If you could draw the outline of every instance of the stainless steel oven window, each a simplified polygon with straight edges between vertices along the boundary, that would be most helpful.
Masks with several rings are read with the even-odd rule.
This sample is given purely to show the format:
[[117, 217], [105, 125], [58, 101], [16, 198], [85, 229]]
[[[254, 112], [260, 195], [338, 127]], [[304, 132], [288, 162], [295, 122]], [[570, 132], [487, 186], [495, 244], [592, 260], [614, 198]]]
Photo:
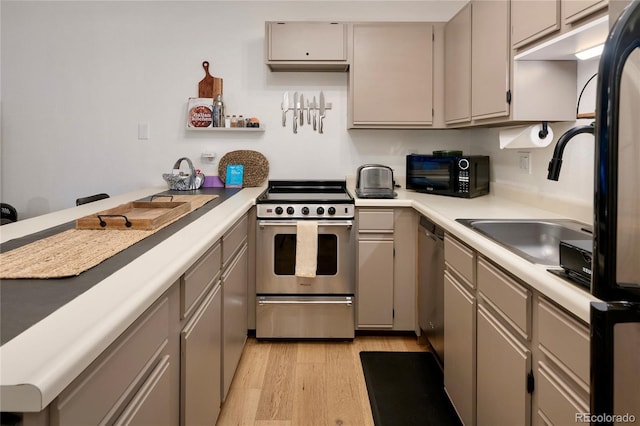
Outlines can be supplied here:
[[[354, 260], [355, 240], [352, 220], [320, 221], [318, 229], [320, 245], [318, 264], [318, 272], [316, 278], [305, 278], [295, 276], [295, 248], [296, 221], [289, 221], [259, 220], [257, 232], [256, 283], [257, 294], [353, 294], [355, 287], [355, 277]], [[289, 235], [286, 237], [276, 237], [281, 235]]]
[[[295, 275], [296, 245], [296, 234], [286, 233], [274, 234], [273, 242], [274, 246], [273, 270], [275, 275]], [[318, 244], [317, 267], [316, 274], [319, 275], [329, 276], [336, 275], [338, 271], [338, 237], [334, 234], [318, 234]]]

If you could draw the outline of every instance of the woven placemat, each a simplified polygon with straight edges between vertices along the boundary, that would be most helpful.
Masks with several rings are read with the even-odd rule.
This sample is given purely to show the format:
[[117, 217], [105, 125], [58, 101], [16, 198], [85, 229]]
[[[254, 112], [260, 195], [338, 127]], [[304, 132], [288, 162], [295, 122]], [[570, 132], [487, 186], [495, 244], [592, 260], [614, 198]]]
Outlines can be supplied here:
[[[218, 197], [218, 195], [175, 195], [172, 201], [191, 202], [191, 210], [158, 228], [151, 230], [107, 230], [71, 229], [0, 254], [0, 279], [36, 279], [59, 278], [75, 276], [89, 269], [174, 222], [197, 208]], [[160, 197], [153, 201], [167, 201], [166, 197]]]
[[235, 150], [227, 153], [220, 159], [218, 169], [218, 175], [222, 182], [226, 182], [226, 173], [227, 165], [244, 165], [243, 176], [243, 187], [253, 187], [261, 185], [267, 178], [269, 171], [269, 163], [265, 156], [259, 152], [251, 150]]

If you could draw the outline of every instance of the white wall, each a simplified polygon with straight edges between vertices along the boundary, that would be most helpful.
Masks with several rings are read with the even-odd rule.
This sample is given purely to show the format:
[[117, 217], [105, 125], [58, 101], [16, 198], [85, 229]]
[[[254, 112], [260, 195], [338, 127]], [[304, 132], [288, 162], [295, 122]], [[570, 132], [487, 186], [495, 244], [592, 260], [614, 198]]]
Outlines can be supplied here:
[[[207, 174], [217, 174], [217, 163], [201, 162], [200, 153], [213, 150], [219, 157], [237, 148], [261, 151], [270, 161], [270, 178], [343, 178], [354, 173], [360, 163], [379, 162], [395, 167], [397, 175], [404, 175], [404, 155], [409, 152], [427, 153], [435, 149], [462, 149], [467, 153], [491, 153], [494, 179], [545, 192], [571, 192], [581, 179], [574, 179], [571, 168], [592, 169], [592, 162], [571, 159], [578, 142], [567, 148], [560, 183], [542, 182], [551, 151], [533, 152], [535, 172], [531, 177], [519, 175], [511, 153], [498, 151], [497, 130], [429, 131], [346, 130], [347, 73], [324, 73], [270, 72], [264, 63], [264, 20], [447, 21], [465, 1], [145, 1], [2, 1], [1, 23], [2, 184], [2, 200], [16, 206], [22, 219], [74, 205], [75, 198], [99, 192], [117, 194], [148, 185], [162, 185], [161, 173], [169, 171], [177, 158], [187, 156]], [[224, 79], [224, 96], [227, 112], [258, 117], [266, 127], [265, 133], [224, 133], [190, 132], [185, 129], [187, 98], [197, 96], [197, 83], [204, 75], [201, 64], [204, 59], [211, 63], [210, 73]], [[297, 91], [313, 96], [323, 90], [333, 109], [327, 112], [324, 135], [315, 134], [306, 125], [294, 136], [290, 126], [282, 129], [280, 103], [283, 91]], [[150, 140], [137, 140], [138, 123], [150, 124]], [[590, 200], [592, 195], [579, 194], [578, 198]]]

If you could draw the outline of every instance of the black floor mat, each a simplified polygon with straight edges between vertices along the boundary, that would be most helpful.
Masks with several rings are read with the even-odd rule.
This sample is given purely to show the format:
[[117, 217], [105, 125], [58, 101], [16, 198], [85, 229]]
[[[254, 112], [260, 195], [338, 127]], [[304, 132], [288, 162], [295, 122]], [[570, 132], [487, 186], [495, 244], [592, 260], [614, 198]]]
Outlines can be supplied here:
[[442, 373], [432, 353], [426, 352], [359, 352], [374, 420], [376, 426], [430, 426], [462, 425], [444, 391]]

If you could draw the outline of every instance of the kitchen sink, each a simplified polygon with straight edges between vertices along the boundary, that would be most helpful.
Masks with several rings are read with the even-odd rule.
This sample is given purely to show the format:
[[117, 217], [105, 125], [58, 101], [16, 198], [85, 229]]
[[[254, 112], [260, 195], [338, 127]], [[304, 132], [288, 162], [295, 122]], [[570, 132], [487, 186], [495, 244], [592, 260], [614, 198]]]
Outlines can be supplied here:
[[537, 264], [556, 267], [560, 266], [559, 255], [559, 244], [561, 240], [592, 240], [592, 234], [591, 227], [580, 222], [568, 219], [537, 220], [519, 219], [457, 219], [457, 221], [492, 240], [531, 262]]

